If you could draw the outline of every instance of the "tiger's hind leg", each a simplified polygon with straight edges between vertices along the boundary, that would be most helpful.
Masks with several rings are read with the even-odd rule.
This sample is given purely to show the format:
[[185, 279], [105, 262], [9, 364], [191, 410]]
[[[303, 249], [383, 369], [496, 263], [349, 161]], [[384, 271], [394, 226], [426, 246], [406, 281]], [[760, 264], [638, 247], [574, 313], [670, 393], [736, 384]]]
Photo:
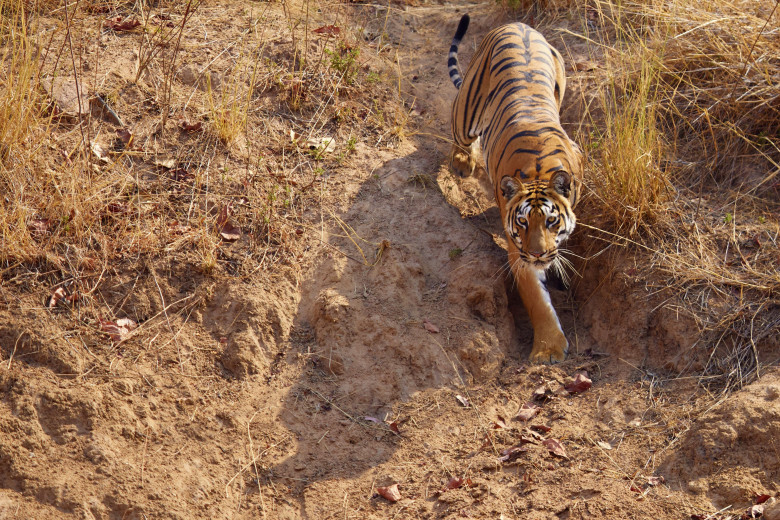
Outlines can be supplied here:
[[529, 315], [534, 331], [533, 347], [529, 359], [533, 363], [557, 363], [564, 360], [568, 351], [568, 342], [563, 332], [555, 310], [552, 305], [549, 293], [544, 283], [544, 273], [529, 267], [519, 258], [519, 253], [513, 242], [509, 239], [509, 259], [519, 292]]
[[479, 138], [471, 143], [468, 147], [464, 147], [457, 144], [453, 144], [451, 155], [451, 168], [459, 177], [469, 177], [473, 175], [476, 169], [478, 158], [480, 154]]

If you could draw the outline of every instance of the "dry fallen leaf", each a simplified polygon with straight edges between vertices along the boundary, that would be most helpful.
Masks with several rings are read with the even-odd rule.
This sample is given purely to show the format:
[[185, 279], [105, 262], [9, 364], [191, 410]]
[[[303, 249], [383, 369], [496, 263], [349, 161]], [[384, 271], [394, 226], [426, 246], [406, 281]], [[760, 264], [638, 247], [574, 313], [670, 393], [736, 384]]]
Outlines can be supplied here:
[[460, 395], [456, 395], [455, 397], [456, 399], [461, 405], [465, 407], [469, 407], [470, 405], [467, 399], [464, 397]]
[[336, 26], [332, 25], [326, 25], [313, 30], [313, 32], [318, 34], [333, 35], [338, 35], [340, 32], [340, 28]]
[[545, 440], [545, 437], [538, 433], [528, 428], [523, 428], [522, 434], [520, 438], [521, 444], [531, 443], [536, 444]]
[[323, 137], [319, 138], [312, 138], [306, 141], [306, 146], [311, 150], [316, 151], [318, 155], [323, 155], [328, 153], [332, 153], [336, 148], [336, 143], [334, 138], [330, 137]]
[[216, 227], [222, 237], [228, 241], [234, 241], [241, 237], [241, 231], [240, 227], [236, 226], [231, 222], [230, 217], [232, 213], [231, 207], [232, 203], [228, 203], [227, 205], [223, 206], [216, 221]]
[[649, 476], [651, 477], [647, 477], [647, 481], [648, 485], [652, 486], [656, 486], [664, 483], [666, 479], [662, 476]]
[[606, 442], [602, 441], [597, 441], [596, 445], [597, 444], [600, 447], [605, 450], [612, 450], [612, 445]]
[[529, 428], [538, 432], [545, 433], [549, 432], [551, 429], [551, 427], [546, 425], [541, 424], [539, 425], [531, 425]]
[[378, 487], [377, 492], [384, 498], [389, 501], [394, 503], [401, 499], [400, 493], [398, 489], [398, 483], [385, 487]]
[[552, 391], [545, 385], [543, 385], [538, 387], [533, 391], [532, 395], [532, 399], [536, 401], [546, 401], [550, 399], [554, 396]]
[[520, 408], [518, 412], [514, 418], [517, 420], [528, 421], [534, 417], [539, 411], [539, 407], [531, 403], [524, 403]]
[[176, 167], [176, 160], [173, 158], [170, 158], [166, 159], [156, 159], [154, 162], [155, 166], [158, 166], [167, 169], [172, 169]]
[[45, 304], [47, 308], [51, 309], [55, 307], [58, 303], [60, 301], [66, 298], [68, 294], [64, 287], [60, 287], [55, 289], [51, 295], [47, 299]]
[[51, 225], [51, 221], [48, 219], [35, 219], [27, 226], [29, 231], [34, 235], [39, 235], [37, 236], [45, 235], [50, 233]]
[[116, 17], [107, 19], [104, 23], [104, 27], [110, 28], [117, 32], [130, 31], [141, 25], [141, 22], [136, 18], [132, 18], [124, 20], [120, 15]]
[[552, 453], [563, 458], [568, 458], [564, 448], [562, 444], [558, 440], [554, 439], [547, 439], [541, 442], [543, 446], [544, 446]]
[[462, 486], [465, 481], [465, 479], [457, 477], [452, 477], [448, 482], [445, 487], [447, 489], [456, 489]]
[[134, 136], [130, 131], [125, 128], [120, 128], [116, 130], [117, 136], [122, 143], [127, 147], [131, 147]]
[[772, 498], [772, 496], [767, 494], [759, 494], [754, 497], [754, 501], [756, 505], [764, 503], [771, 498]]
[[91, 145], [91, 149], [95, 156], [103, 162], [108, 163], [109, 159], [108, 153], [100, 144], [93, 142]]
[[502, 429], [506, 428], [506, 423], [505, 419], [501, 416], [499, 415], [495, 421], [493, 423], [493, 429]]
[[439, 328], [428, 320], [424, 318], [423, 323], [423, 325], [425, 329], [429, 332], [434, 333], [438, 333], [440, 332]]
[[193, 123], [187, 120], [180, 120], [179, 126], [182, 131], [189, 132], [198, 132], [202, 130], [202, 122], [198, 121]]
[[573, 64], [573, 69], [576, 71], [590, 71], [598, 69], [599, 65], [592, 61], [586, 60], [584, 61], [579, 61]]
[[127, 318], [122, 318], [112, 322], [100, 319], [99, 318], [101, 331], [108, 333], [109, 337], [115, 342], [121, 341], [127, 338], [130, 332], [138, 327], [137, 323], [131, 319]]
[[587, 376], [587, 372], [582, 371], [575, 374], [574, 380], [565, 386], [566, 391], [572, 394], [580, 393], [585, 391], [591, 388], [592, 382]]
[[522, 453], [527, 452], [529, 448], [524, 445], [517, 445], [512, 447], [505, 449], [501, 451], [501, 456], [498, 460], [501, 462], [511, 462], [515, 460], [520, 457]]

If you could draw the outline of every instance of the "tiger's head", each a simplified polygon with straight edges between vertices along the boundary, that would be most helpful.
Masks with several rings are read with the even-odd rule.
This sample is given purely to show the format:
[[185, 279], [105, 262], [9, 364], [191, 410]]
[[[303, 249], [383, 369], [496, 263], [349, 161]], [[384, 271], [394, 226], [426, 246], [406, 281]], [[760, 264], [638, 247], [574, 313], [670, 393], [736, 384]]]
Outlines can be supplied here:
[[500, 187], [504, 211], [502, 212], [506, 234], [514, 243], [519, 251], [520, 258], [528, 265], [536, 269], [543, 270], [550, 266], [558, 257], [558, 246], [567, 239], [574, 229], [576, 220], [572, 207], [572, 177], [567, 171], [559, 170], [554, 173], [549, 180], [536, 180], [524, 182], [513, 176], [505, 176], [501, 178]]

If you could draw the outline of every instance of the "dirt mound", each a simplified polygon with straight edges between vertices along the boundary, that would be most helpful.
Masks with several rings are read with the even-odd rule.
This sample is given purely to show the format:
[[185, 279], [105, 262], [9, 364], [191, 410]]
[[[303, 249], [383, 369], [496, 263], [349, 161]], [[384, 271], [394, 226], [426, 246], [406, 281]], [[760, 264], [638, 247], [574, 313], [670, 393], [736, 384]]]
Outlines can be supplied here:
[[718, 509], [733, 504], [751, 503], [756, 494], [776, 495], [780, 490], [780, 453], [778, 445], [780, 437], [780, 372], [773, 370], [757, 381], [725, 400], [697, 419], [682, 439], [680, 446], [663, 464], [664, 474], [672, 477], [693, 493], [706, 495]]

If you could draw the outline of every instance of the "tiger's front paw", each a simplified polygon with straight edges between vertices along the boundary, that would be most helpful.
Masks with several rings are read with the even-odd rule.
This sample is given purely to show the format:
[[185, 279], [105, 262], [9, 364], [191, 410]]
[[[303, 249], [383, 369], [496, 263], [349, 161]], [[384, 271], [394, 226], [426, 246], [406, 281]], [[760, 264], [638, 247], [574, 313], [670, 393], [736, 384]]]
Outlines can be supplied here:
[[535, 333], [533, 347], [529, 359], [532, 364], [553, 364], [561, 362], [565, 359], [568, 352], [568, 343], [563, 332], [557, 331], [545, 337], [539, 337]]

